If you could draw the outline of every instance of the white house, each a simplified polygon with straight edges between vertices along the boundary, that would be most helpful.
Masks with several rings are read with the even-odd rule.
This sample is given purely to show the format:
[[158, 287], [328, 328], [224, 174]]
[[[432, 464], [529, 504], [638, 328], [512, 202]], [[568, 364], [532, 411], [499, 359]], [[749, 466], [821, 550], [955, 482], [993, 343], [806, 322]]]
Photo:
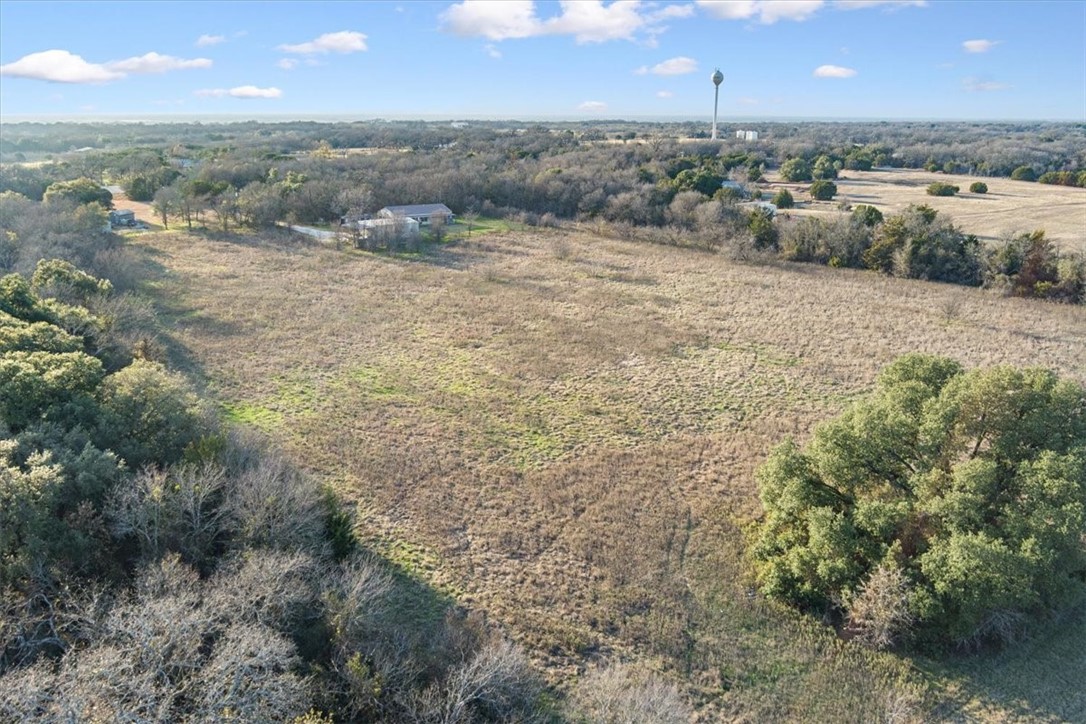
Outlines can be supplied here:
[[429, 226], [433, 216], [442, 216], [447, 224], [452, 224], [454, 216], [449, 208], [443, 204], [418, 204], [416, 205], [390, 206], [382, 208], [376, 215], [381, 218], [391, 219], [397, 217], [404, 217], [412, 219], [422, 226]]

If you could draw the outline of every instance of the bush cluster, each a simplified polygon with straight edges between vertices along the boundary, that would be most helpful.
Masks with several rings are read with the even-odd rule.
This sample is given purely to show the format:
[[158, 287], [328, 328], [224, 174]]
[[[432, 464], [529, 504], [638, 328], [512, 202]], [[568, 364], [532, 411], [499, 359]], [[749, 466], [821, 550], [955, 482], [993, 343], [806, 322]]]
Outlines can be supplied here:
[[941, 182], [935, 182], [928, 185], [926, 189], [926, 194], [933, 196], [954, 196], [961, 189], [957, 186]]
[[914, 354], [899, 359], [881, 372], [875, 394], [817, 429], [811, 443], [802, 449], [789, 442], [777, 449], [757, 474], [766, 515], [753, 550], [762, 590], [769, 596], [811, 610], [835, 612], [883, 643], [907, 635], [931, 647], [946, 642], [968, 645], [1012, 637], [1026, 620], [1062, 607], [1086, 594], [1086, 432], [1085, 389], [1046, 370], [1002, 367], [966, 371], [950, 359]]

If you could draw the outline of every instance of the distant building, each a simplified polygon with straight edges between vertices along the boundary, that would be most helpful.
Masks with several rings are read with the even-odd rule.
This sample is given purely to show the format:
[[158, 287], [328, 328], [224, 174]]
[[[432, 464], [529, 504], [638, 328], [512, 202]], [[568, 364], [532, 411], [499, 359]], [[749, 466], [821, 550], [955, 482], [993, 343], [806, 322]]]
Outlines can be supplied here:
[[768, 213], [771, 219], [776, 216], [778, 209], [776, 205], [769, 202], [759, 200], [757, 201], [745, 202], [739, 205], [739, 207], [753, 210], [757, 209]]
[[433, 216], [442, 216], [446, 223], [452, 224], [454, 216], [450, 209], [443, 204], [419, 204], [417, 205], [389, 206], [383, 208], [378, 212], [377, 217], [391, 219], [398, 216], [412, 219], [422, 226], [429, 226]]
[[757, 141], [759, 138], [759, 132], [751, 130], [737, 130], [734, 136], [738, 139], [748, 141]]
[[393, 217], [385, 217], [373, 219], [366, 219], [355, 222], [362, 239], [386, 242], [396, 239], [416, 238], [419, 234], [420, 224], [416, 219], [400, 215]]

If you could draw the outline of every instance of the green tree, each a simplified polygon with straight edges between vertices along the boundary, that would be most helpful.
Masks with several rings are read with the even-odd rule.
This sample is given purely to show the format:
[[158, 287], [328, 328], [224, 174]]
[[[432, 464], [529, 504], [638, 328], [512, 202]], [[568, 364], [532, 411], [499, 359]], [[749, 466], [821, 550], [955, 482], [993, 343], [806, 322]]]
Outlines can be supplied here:
[[854, 222], [867, 227], [874, 227], [883, 222], [884, 217], [881, 211], [877, 208], [870, 205], [860, 204], [855, 207], [852, 212], [851, 217]]
[[833, 160], [828, 155], [821, 155], [816, 159], [811, 171], [812, 177], [816, 180], [831, 180], [837, 178], [838, 172]]
[[772, 198], [772, 203], [780, 209], [787, 209], [795, 207], [794, 196], [786, 189], [780, 189]]
[[107, 377], [96, 393], [102, 409], [102, 420], [97, 433], [99, 447], [113, 450], [134, 470], [151, 463], [166, 464], [177, 462], [188, 445], [196, 441], [206, 426], [196, 397], [182, 377], [168, 371], [160, 364], [144, 360], [136, 360], [129, 366]]
[[764, 209], [755, 209], [748, 215], [748, 228], [751, 235], [754, 248], [761, 250], [774, 250], [778, 247], [779, 232], [773, 220], [772, 212]]
[[972, 183], [969, 188], [969, 191], [972, 193], [982, 194], [987, 193], [988, 189], [987, 183], [982, 182], [978, 181]]
[[1001, 633], [1000, 624], [1060, 606], [1071, 592], [1082, 591], [1086, 567], [1086, 409], [1081, 405], [1086, 389], [1047, 370], [1000, 367], [965, 372], [954, 360], [915, 353], [898, 359], [881, 373], [874, 393], [819, 429], [804, 450], [789, 442], [776, 449], [757, 474], [765, 515], [753, 552], [762, 591], [771, 597], [813, 610], [833, 610], [860, 590], [881, 565], [902, 570], [909, 583], [908, 608], [923, 642], [974, 642]]
[[870, 152], [863, 150], [857, 150], [851, 152], [845, 157], [844, 168], [851, 170], [869, 171], [873, 168], [874, 160]]
[[812, 171], [809, 163], [804, 158], [794, 158], [786, 161], [780, 166], [780, 176], [782, 180], [792, 182], [812, 181]]
[[819, 179], [813, 182], [809, 189], [809, 193], [813, 199], [823, 201], [831, 200], [837, 194], [837, 186], [831, 181]]
[[87, 178], [79, 178], [74, 180], [55, 182], [46, 189], [43, 199], [46, 203], [54, 203], [62, 201], [80, 204], [97, 203], [106, 209], [112, 208], [112, 193], [96, 182]]
[[1011, 180], [1028, 181], [1036, 181], [1037, 177], [1036, 173], [1032, 167], [1024, 165], [1015, 168], [1011, 174]]

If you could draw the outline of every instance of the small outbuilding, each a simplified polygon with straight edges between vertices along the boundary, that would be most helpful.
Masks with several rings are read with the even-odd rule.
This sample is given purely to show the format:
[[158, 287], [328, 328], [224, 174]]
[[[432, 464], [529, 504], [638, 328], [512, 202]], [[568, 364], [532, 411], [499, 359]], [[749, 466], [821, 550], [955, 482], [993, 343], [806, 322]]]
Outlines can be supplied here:
[[367, 240], [386, 242], [399, 239], [413, 239], [419, 236], [420, 223], [413, 218], [405, 216], [395, 216], [361, 220], [356, 223], [361, 238]]
[[113, 210], [109, 212], [109, 222], [111, 227], [132, 227], [136, 225], [135, 211], [127, 209], [121, 209], [119, 210]]
[[380, 218], [392, 219], [398, 217], [403, 217], [414, 220], [421, 226], [429, 226], [433, 218], [440, 216], [448, 225], [453, 222], [454, 216], [450, 209], [444, 204], [419, 204], [415, 205], [389, 206], [381, 209], [376, 216]]

